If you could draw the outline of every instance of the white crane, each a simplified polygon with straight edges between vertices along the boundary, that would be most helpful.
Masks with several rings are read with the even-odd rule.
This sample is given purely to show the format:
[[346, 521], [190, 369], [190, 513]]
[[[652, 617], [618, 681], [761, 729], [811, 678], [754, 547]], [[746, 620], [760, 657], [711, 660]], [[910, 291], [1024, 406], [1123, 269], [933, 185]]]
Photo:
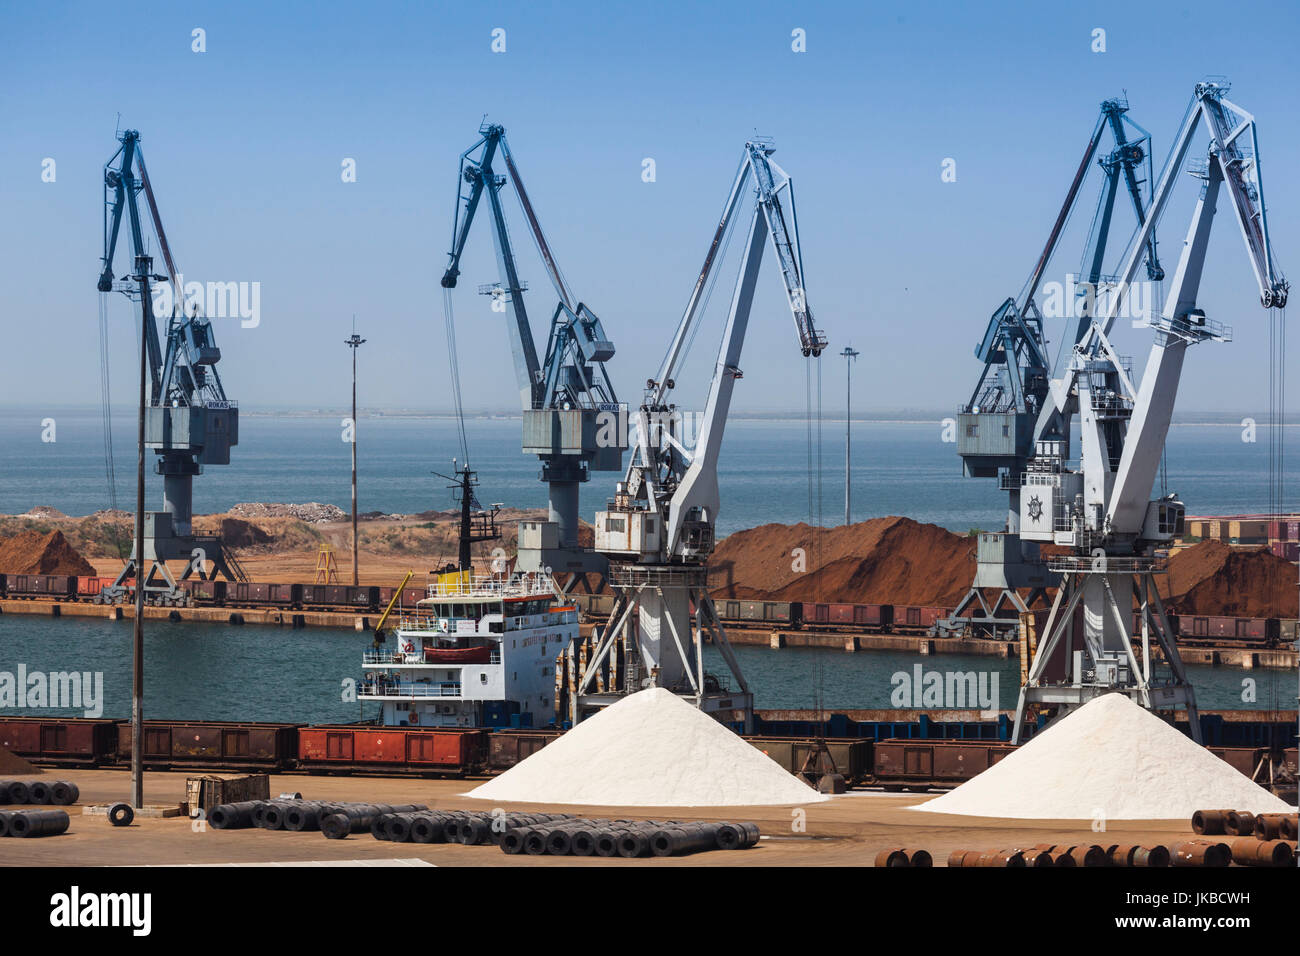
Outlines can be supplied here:
[[[610, 558], [610, 581], [617, 595], [608, 621], [580, 681], [574, 703], [574, 720], [650, 683], [683, 694], [702, 709], [751, 729], [753, 700], [707, 592], [705, 563], [714, 546], [714, 531], [720, 504], [717, 464], [735, 382], [743, 376], [739, 364], [764, 249], [769, 243], [776, 256], [804, 357], [818, 357], [827, 344], [807, 307], [792, 180], [770, 157], [775, 150], [769, 142], [746, 142], [743, 158], [685, 311], [656, 377], [647, 382], [644, 401], [636, 417], [636, 438], [629, 467], [607, 509], [596, 513], [595, 549]], [[696, 324], [728, 230], [741, 206], [752, 173], [753, 212], [743, 257], [696, 442], [684, 441], [682, 415], [667, 399]], [[588, 692], [599, 667], [621, 641], [628, 661], [622, 690], [598, 695]], [[739, 688], [732, 693], [704, 674], [703, 635], [708, 633], [726, 661]]]
[[[1121, 275], [1103, 293], [1103, 307], [1074, 349], [1066, 374], [1053, 381], [1036, 426], [1036, 449], [1021, 480], [1021, 538], [1067, 546], [1071, 553], [1048, 561], [1063, 578], [1019, 698], [1013, 741], [1018, 742], [1027, 705], [1056, 704], [1059, 715], [1111, 690], [1125, 692], [1147, 708], [1186, 708], [1193, 737], [1200, 739], [1195, 700], [1152, 576], [1160, 570], [1153, 551], [1182, 532], [1185, 506], [1173, 495], [1149, 500], [1170, 423], [1187, 346], [1208, 340], [1230, 341], [1232, 331], [1197, 308], [1197, 297], [1218, 195], [1225, 186], [1266, 308], [1283, 308], [1289, 287], [1274, 265], [1268, 230], [1254, 117], [1228, 100], [1226, 83], [1200, 82], [1152, 198], [1151, 209], [1128, 250]], [[1210, 136], [1206, 165], [1189, 164], [1188, 172], [1204, 180], [1162, 314], [1151, 321], [1155, 336], [1139, 388], [1133, 385], [1129, 364], [1116, 352], [1109, 337], [1188, 152], [1202, 119]], [[1162, 649], [1172, 676], [1159, 682], [1153, 677], [1150, 641], [1153, 635]], [[1080, 444], [1078, 467], [1070, 466], [1071, 428], [1077, 414]], [[1140, 639], [1141, 661], [1134, 654], [1133, 639]]]

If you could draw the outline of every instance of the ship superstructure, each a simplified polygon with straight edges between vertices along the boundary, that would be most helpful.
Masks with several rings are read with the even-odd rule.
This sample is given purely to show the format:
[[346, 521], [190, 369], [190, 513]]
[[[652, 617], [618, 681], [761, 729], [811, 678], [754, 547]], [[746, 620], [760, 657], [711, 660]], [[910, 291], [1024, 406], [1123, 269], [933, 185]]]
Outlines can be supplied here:
[[449, 727], [546, 726], [554, 723], [555, 658], [579, 633], [577, 606], [563, 600], [550, 575], [543, 573], [477, 575], [468, 570], [439, 575], [413, 610], [403, 614], [388, 645], [364, 653], [365, 676], [359, 692], [359, 699], [381, 701], [380, 723], [391, 726]]

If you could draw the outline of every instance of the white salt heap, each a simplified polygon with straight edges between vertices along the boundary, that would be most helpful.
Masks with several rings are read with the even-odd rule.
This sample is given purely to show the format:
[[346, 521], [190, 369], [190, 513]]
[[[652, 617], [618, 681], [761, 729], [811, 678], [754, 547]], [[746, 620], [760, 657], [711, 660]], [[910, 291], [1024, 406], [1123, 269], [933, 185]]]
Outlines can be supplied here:
[[469, 792], [466, 796], [509, 803], [519, 802], [642, 807], [700, 807], [805, 804], [828, 799], [711, 717], [663, 688], [652, 688], [628, 696], [581, 723], [506, 772]]
[[1188, 819], [1197, 809], [1234, 809], [1255, 812], [1284, 812], [1296, 810], [1123, 694], [1113, 693], [1097, 698], [1066, 716], [990, 768], [950, 792], [912, 809], [975, 816], [1033, 819]]

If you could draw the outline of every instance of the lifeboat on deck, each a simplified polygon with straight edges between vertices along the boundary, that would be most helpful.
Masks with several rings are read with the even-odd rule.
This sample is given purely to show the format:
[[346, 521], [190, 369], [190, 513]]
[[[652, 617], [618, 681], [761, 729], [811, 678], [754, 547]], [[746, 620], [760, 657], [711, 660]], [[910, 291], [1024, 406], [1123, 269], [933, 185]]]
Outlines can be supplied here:
[[486, 664], [491, 662], [492, 648], [488, 646], [482, 646], [462, 648], [443, 648], [426, 646], [423, 650], [424, 663], [433, 664]]

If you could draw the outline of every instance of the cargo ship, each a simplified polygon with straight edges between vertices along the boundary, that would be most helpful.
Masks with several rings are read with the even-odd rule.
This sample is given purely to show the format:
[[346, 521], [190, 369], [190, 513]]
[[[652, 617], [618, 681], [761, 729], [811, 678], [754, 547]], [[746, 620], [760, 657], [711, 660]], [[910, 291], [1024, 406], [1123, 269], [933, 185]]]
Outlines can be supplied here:
[[358, 698], [381, 703], [380, 724], [389, 726], [438, 727], [547, 727], [555, 724], [554, 671], [557, 654], [579, 635], [578, 607], [564, 598], [548, 574], [537, 572], [482, 576], [468, 569], [438, 575], [414, 609], [400, 616], [391, 641], [364, 653], [365, 676], [358, 691]]

